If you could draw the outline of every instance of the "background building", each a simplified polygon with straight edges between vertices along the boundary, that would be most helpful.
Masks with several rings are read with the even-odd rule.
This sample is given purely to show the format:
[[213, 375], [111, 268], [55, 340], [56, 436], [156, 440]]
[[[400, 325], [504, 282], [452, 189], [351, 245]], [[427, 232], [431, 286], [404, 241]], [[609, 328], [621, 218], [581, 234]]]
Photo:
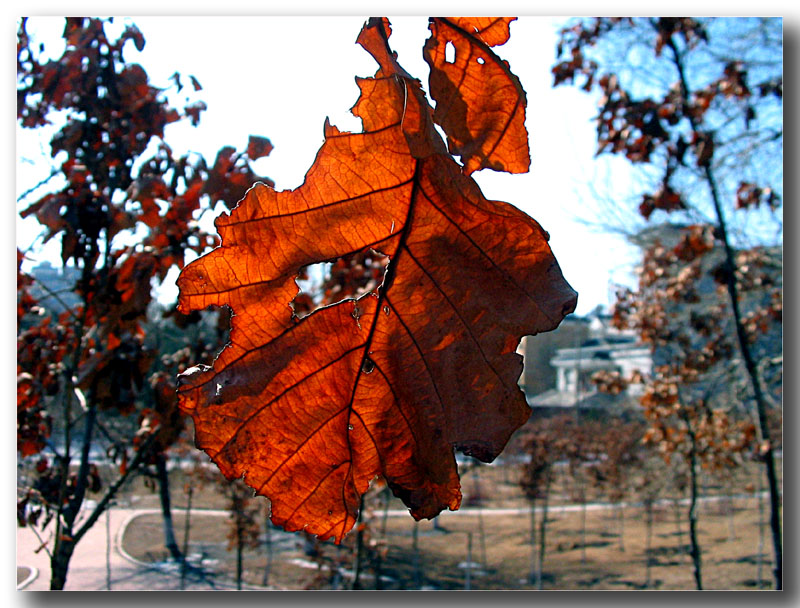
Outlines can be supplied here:
[[653, 365], [649, 347], [638, 342], [634, 333], [615, 329], [610, 324], [610, 316], [598, 307], [586, 317], [568, 317], [556, 331], [550, 332], [548, 340], [539, 340], [543, 336], [524, 337], [520, 349], [525, 358], [525, 367], [520, 383], [532, 408], [602, 408], [628, 407], [638, 405], [639, 385], [632, 385], [628, 391], [619, 395], [600, 393], [590, 379], [596, 371], [618, 372], [627, 379], [635, 370], [647, 375]]

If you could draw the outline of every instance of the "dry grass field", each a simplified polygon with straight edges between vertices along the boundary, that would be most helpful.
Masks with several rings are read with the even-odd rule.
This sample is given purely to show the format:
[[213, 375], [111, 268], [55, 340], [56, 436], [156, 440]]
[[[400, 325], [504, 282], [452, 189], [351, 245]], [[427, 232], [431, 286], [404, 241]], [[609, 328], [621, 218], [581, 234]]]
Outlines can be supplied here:
[[[435, 527], [429, 520], [417, 523], [408, 515], [395, 513], [404, 507], [395, 498], [389, 502], [390, 516], [383, 519], [384, 504], [377, 501], [368, 523], [373, 543], [366, 543], [358, 585], [366, 589], [536, 589], [532, 579], [531, 514], [517, 484], [518, 469], [512, 465], [484, 467], [461, 476], [465, 498], [461, 511], [441, 514]], [[564, 482], [553, 490], [548, 517], [542, 583], [543, 589], [578, 590], [695, 589], [686, 517], [687, 507], [665, 497], [654, 509], [649, 552], [645, 510], [633, 503], [622, 508], [600, 504], [583, 509], [578, 505], [570, 506]], [[717, 485], [711, 477], [704, 484], [705, 500], [700, 504], [698, 525], [704, 588], [731, 590], [770, 589], [772, 584], [768, 525], [758, 526], [767, 514], [759, 515], [758, 499], [745, 493], [731, 499], [724, 496], [727, 487], [742, 490], [752, 470], [743, 470], [731, 485]], [[244, 551], [243, 578], [246, 584], [262, 585], [266, 572], [269, 586], [284, 589], [350, 588], [353, 579], [354, 533], [340, 546], [322, 542], [317, 557], [310, 555], [302, 535], [270, 530], [271, 558], [267, 558], [266, 544]], [[228, 524], [225, 515], [203, 513], [201, 509], [224, 509], [224, 499], [209, 489], [196, 496], [191, 517], [188, 555], [211, 576], [235, 577], [236, 552], [228, 549]], [[134, 519], [123, 538], [124, 549], [140, 560], [156, 562], [165, 560], [161, 516], [147, 514]], [[137, 506], [157, 508], [157, 497], [133, 487], [129, 496]], [[179, 544], [184, 537], [185, 512], [176, 509], [174, 517]], [[181, 491], [173, 491], [176, 508], [185, 506]], [[589, 493], [589, 502], [603, 498]], [[380, 583], [376, 583], [375, 572], [381, 573]]]

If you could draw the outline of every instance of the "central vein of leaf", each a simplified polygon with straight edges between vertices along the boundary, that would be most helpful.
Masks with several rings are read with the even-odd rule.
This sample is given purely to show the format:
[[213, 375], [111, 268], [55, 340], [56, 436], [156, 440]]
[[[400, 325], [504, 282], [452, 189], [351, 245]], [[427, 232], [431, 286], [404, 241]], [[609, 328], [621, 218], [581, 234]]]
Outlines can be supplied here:
[[[364, 350], [359, 365], [348, 406], [348, 428], [352, 428], [353, 404], [355, 396], [361, 377], [364, 372], [364, 366], [370, 352], [375, 331], [378, 321], [381, 317], [380, 313], [387, 297], [388, 292], [394, 280], [403, 250], [407, 248], [407, 240], [411, 230], [417, 197], [420, 189], [421, 167], [421, 162], [416, 160], [414, 173], [407, 214], [394, 255], [389, 261], [382, 285], [378, 288], [378, 301], [364, 346]], [[349, 432], [347, 438], [348, 449], [352, 461], [352, 447]]]

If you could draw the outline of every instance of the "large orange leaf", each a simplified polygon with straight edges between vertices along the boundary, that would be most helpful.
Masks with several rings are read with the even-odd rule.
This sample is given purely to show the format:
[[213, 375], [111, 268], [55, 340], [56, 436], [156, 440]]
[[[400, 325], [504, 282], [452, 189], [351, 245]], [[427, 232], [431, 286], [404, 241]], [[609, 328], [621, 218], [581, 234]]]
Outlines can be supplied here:
[[[229, 478], [239, 477], [271, 501], [274, 523], [340, 541], [356, 521], [359, 499], [374, 478], [381, 475], [417, 518], [432, 517], [445, 508], [458, 509], [461, 496], [453, 448], [488, 462], [497, 456], [513, 432], [529, 417], [529, 409], [516, 383], [523, 365], [515, 350], [521, 336], [552, 329], [575, 307], [576, 295], [564, 280], [547, 243], [547, 235], [535, 221], [507, 203], [486, 200], [475, 183], [448, 154], [433, 125], [430, 107], [418, 83], [399, 66], [387, 43], [390, 32], [387, 20], [371, 19], [357, 40], [381, 65], [375, 77], [357, 80], [362, 93], [352, 111], [363, 120], [363, 133], [345, 133], [325, 122], [325, 141], [300, 188], [281, 192], [257, 183], [231, 213], [216, 220], [222, 246], [187, 266], [179, 278], [181, 312], [226, 305], [233, 309], [231, 340], [211, 368], [193, 368], [180, 377], [180, 405], [195, 420], [196, 442]], [[391, 257], [378, 291], [319, 309], [298, 320], [289, 305], [298, 290], [294, 278], [303, 266], [373, 248]]]

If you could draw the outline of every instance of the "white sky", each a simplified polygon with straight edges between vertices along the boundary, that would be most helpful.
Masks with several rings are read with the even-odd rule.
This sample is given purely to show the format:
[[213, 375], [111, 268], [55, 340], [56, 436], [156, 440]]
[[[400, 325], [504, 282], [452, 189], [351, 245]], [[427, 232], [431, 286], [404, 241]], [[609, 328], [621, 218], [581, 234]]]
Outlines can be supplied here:
[[[146, 45], [142, 54], [126, 44], [126, 61], [142, 63], [154, 85], [168, 87], [172, 73], [179, 71], [188, 90], [188, 75], [194, 75], [204, 88], [198, 95], [208, 106], [197, 129], [186, 122], [166, 127], [165, 139], [178, 155], [187, 150], [199, 152], [211, 163], [220, 147], [231, 145], [242, 151], [250, 134], [268, 136], [275, 148], [270, 156], [255, 163], [255, 171], [274, 180], [279, 190], [299, 187], [321, 144], [325, 117], [341, 129], [360, 131], [360, 122], [349, 111], [359, 95], [354, 76], [371, 76], [377, 67], [373, 59], [354, 42], [365, 18], [360, 16], [138, 16], [131, 19], [145, 35]], [[529, 131], [532, 163], [529, 174], [513, 175], [485, 170], [472, 174], [488, 198], [510, 202], [536, 218], [551, 235], [550, 243], [566, 278], [579, 293], [577, 314], [585, 314], [599, 304], [608, 305], [613, 298], [612, 283], [633, 283], [632, 268], [638, 261], [638, 252], [617, 235], [605, 234], [581, 222], [596, 219], [592, 190], [619, 193], [620, 206], [631, 206], [627, 162], [613, 157], [594, 158], [595, 138], [592, 118], [596, 110], [595, 98], [572, 86], [551, 87], [557, 28], [565, 19], [557, 17], [522, 17], [512, 24], [510, 42], [494, 50], [508, 61], [528, 94], [527, 127]], [[426, 17], [390, 17], [393, 29], [390, 42], [404, 68], [427, 85], [428, 67], [422, 58], [422, 46], [428, 35]], [[42, 144], [30, 131], [17, 128], [16, 194], [26, 190], [46, 175], [49, 167], [29, 163], [41, 154]], [[32, 19], [29, 31], [39, 31], [43, 40], [57, 52], [64, 21], [56, 17]], [[33, 219], [28, 224], [17, 221], [17, 243], [25, 247], [39, 228]], [[175, 285], [162, 289], [161, 301], [176, 297]], [[481, 14], [468, 4], [462, 14]], [[672, 11], [688, 11], [689, 6], [673, 6]], [[785, 19], [785, 27], [792, 28], [792, 19]], [[53, 257], [52, 249], [39, 258]]]
[[[274, 179], [277, 190], [299, 187], [321, 144], [325, 117], [343, 130], [360, 131], [360, 122], [349, 111], [359, 95], [354, 76], [372, 76], [378, 65], [355, 41], [364, 17], [181, 17], [138, 17], [131, 19], [143, 33], [147, 43], [142, 53], [126, 44], [126, 61], [142, 63], [154, 85], [168, 87], [172, 73], [179, 70], [188, 91], [188, 75], [194, 75], [204, 88], [198, 95], [208, 106], [196, 128], [186, 122], [166, 127], [165, 140], [177, 154], [186, 150], [201, 153], [210, 163], [224, 144], [243, 150], [249, 134], [267, 136], [275, 147], [270, 156], [255, 163], [256, 172]], [[595, 110], [594, 99], [573, 87], [551, 88], [556, 30], [562, 19], [523, 17], [512, 24], [510, 42], [494, 50], [510, 64], [526, 91], [528, 100], [527, 125], [530, 137], [532, 164], [529, 174], [513, 175], [485, 170], [472, 174], [488, 198], [510, 202], [534, 217], [551, 235], [550, 244], [568, 281], [579, 293], [578, 314], [585, 314], [599, 304], [608, 304], [610, 282], [631, 282], [630, 268], [636, 261], [635, 251], [619, 237], [600, 233], [576, 221], [586, 216], [586, 185], [597, 173], [592, 117]], [[390, 42], [404, 68], [427, 85], [428, 67], [422, 58], [422, 47], [428, 35], [426, 17], [390, 17], [393, 30]], [[28, 189], [48, 173], [48, 167], [29, 163], [40, 154], [40, 145], [30, 130], [17, 129], [17, 194]], [[63, 20], [53, 17], [30, 20], [29, 31], [58, 53]], [[18, 222], [18, 244], [28, 244], [39, 225]], [[166, 285], [161, 299], [174, 298], [177, 289]], [[185, 95], [185, 90], [174, 102], [179, 103]]]

